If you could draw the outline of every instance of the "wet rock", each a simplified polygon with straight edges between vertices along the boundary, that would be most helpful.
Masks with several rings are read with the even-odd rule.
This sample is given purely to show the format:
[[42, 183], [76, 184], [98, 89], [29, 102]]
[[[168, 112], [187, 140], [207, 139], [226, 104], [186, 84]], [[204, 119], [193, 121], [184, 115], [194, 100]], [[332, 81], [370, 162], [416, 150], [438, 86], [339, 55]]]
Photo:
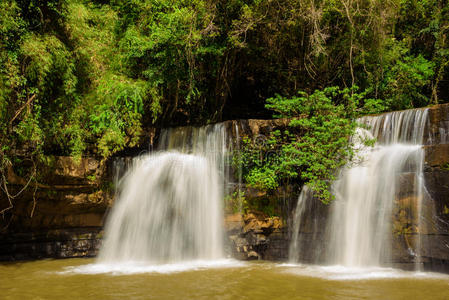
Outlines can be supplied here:
[[240, 231], [243, 226], [243, 218], [241, 214], [233, 214], [231, 215], [226, 215], [224, 225], [225, 223], [225, 231], [231, 234], [240, 232]]
[[431, 138], [425, 140], [426, 144], [445, 144], [449, 142], [449, 104], [440, 104], [429, 108], [429, 123], [425, 129], [425, 137], [429, 136]]
[[449, 233], [449, 170], [442, 170], [438, 168], [435, 168], [431, 170], [426, 170], [424, 176], [426, 187], [426, 191], [429, 196], [427, 200], [429, 204], [426, 206], [429, 206], [426, 219], [431, 223], [433, 223], [435, 229], [438, 233], [445, 234]]
[[97, 255], [101, 244], [102, 233], [100, 229], [96, 228], [75, 228], [67, 230], [57, 230], [45, 232], [31, 233], [21, 233], [4, 235], [0, 235], [0, 260], [25, 260], [45, 258], [51, 257], [56, 258], [86, 257], [92, 257]]
[[[59, 156], [48, 157], [46, 162], [40, 163], [36, 166], [39, 171], [37, 178], [39, 185], [39, 187], [44, 188], [56, 187], [61, 188], [71, 188], [66, 186], [93, 185], [98, 184], [106, 169], [101, 165], [99, 160], [91, 157], [81, 158], [79, 161], [72, 158], [73, 157]], [[9, 167], [8, 172], [8, 180], [10, 184], [22, 185], [27, 181], [19, 176], [17, 171]], [[19, 164], [14, 165], [18, 168], [26, 170], [31, 169], [34, 165], [28, 160], [24, 160]]]
[[234, 257], [245, 260], [260, 259], [273, 259], [278, 260], [286, 259], [288, 254], [288, 236], [286, 227], [280, 217], [268, 217], [263, 213], [256, 211], [252, 211], [240, 218], [234, 215], [224, 218], [229, 224], [224, 227], [228, 229], [228, 238], [230, 245], [230, 254]]
[[260, 257], [258, 253], [254, 251], [249, 251], [247, 255], [247, 259], [250, 260], [256, 260], [260, 259]]
[[410, 196], [408, 197], [400, 198], [395, 201], [393, 208], [393, 234], [399, 235], [402, 234], [407, 234], [416, 233], [418, 230], [418, 199], [414, 196]]
[[417, 181], [418, 179], [415, 172], [406, 172], [398, 175], [399, 177], [399, 185], [397, 188], [397, 197], [401, 198], [410, 197], [414, 195], [417, 190]]
[[282, 223], [279, 217], [266, 217], [263, 213], [257, 212], [251, 212], [244, 216], [244, 224], [243, 232], [246, 233], [251, 232], [258, 233], [271, 232], [275, 229], [281, 228]]
[[429, 260], [431, 259], [444, 260], [449, 261], [449, 234], [426, 234], [421, 236], [421, 242], [424, 246], [422, 250], [421, 255]]
[[[95, 256], [99, 248], [105, 213], [112, 203], [113, 197], [113, 191], [104, 188], [110, 180], [104, 167], [94, 158], [83, 158], [78, 162], [69, 157], [51, 157], [45, 165], [39, 166], [38, 182], [22, 192], [19, 197], [14, 198], [13, 208], [5, 213], [4, 217], [0, 219], [0, 260], [32, 259], [50, 257], [59, 258], [72, 257]], [[25, 179], [20, 177], [15, 170], [8, 170], [9, 190], [12, 194], [18, 193], [24, 186]], [[0, 198], [0, 209], [8, 205], [4, 198]], [[26, 169], [26, 164], [22, 167]]]
[[249, 128], [253, 136], [262, 135], [269, 135], [273, 130], [274, 129], [281, 129], [286, 128], [290, 120], [286, 119], [264, 120], [249, 119], [247, 122]]
[[425, 166], [426, 170], [433, 170], [431, 169], [437, 167], [444, 170], [448, 170], [449, 168], [449, 144], [439, 144], [437, 145], [432, 145], [426, 146], [424, 147], [425, 155]]

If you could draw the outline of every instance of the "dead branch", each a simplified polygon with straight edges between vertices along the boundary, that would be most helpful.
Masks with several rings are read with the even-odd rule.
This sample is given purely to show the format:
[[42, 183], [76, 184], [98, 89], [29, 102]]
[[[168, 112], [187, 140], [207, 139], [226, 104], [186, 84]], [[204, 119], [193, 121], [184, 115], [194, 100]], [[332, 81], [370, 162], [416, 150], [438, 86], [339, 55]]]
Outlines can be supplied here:
[[25, 107], [29, 105], [33, 100], [36, 96], [36, 94], [34, 94], [34, 95], [30, 97], [24, 105], [19, 109], [11, 120], [10, 123], [11, 123], [18, 117]]

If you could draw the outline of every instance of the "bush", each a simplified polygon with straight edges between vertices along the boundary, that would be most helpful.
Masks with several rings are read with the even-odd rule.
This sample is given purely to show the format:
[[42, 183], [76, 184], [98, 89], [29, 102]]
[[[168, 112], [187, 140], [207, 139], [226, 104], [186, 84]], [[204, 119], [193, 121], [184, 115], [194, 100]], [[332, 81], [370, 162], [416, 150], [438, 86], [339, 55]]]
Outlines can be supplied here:
[[336, 86], [316, 91], [311, 95], [300, 91], [296, 97], [286, 98], [279, 95], [273, 98], [268, 98], [266, 107], [276, 112], [275, 117], [289, 118], [289, 130], [282, 132], [278, 130], [273, 132], [264, 143], [260, 144], [255, 140], [244, 138], [242, 153], [235, 156], [234, 162], [235, 166], [242, 165], [244, 179], [251, 186], [267, 190], [272, 190], [290, 181], [300, 181], [306, 184], [316, 192], [321, 201], [327, 203], [333, 199], [329, 191], [330, 184], [335, 178], [336, 171], [344, 165], [353, 155], [352, 145], [349, 138], [354, 132], [356, 125], [355, 117], [357, 112], [356, 107], [364, 95], [355, 93], [355, 89], [340, 89]]

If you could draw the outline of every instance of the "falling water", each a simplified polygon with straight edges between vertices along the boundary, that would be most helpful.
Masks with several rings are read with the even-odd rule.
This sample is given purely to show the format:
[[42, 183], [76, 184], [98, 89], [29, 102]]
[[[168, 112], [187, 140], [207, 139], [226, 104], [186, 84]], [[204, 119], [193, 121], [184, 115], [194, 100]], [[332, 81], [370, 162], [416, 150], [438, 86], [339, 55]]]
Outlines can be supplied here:
[[[304, 259], [304, 253], [306, 252], [303, 246], [310, 247], [310, 243], [304, 243], [300, 240], [305, 234], [300, 235], [299, 232], [301, 228], [304, 233], [304, 228], [308, 225], [304, 223], [308, 220], [302, 217], [306, 215], [307, 210], [313, 202], [313, 194], [311, 190], [306, 186], [304, 186], [299, 196], [293, 219], [294, 220], [293, 227], [293, 233], [289, 251], [289, 260], [292, 262], [297, 262]], [[312, 228], [312, 232], [317, 232], [316, 228]]]
[[223, 257], [223, 229], [222, 203], [225, 173], [226, 134], [222, 124], [198, 128], [187, 128], [170, 129], [162, 132], [158, 152], [144, 155], [135, 159], [132, 165], [120, 182], [118, 198], [106, 223], [104, 243], [99, 255], [99, 262], [110, 263], [134, 261], [155, 264], [180, 262], [190, 260], [211, 260]]
[[226, 130], [224, 123], [220, 123], [201, 127], [182, 127], [166, 129], [162, 131], [158, 149], [161, 151], [170, 150], [176, 150], [185, 153], [191, 153], [203, 156], [213, 163], [223, 175], [223, 180], [225, 179], [227, 170], [226, 165], [226, 154], [228, 151], [228, 144]]
[[383, 114], [376, 116], [366, 116], [359, 119], [359, 123], [368, 125], [370, 127], [370, 131], [373, 135], [378, 140], [378, 144], [383, 145], [399, 144], [399, 143], [411, 145], [422, 145], [425, 141], [425, 139], [431, 139], [430, 135], [426, 137], [424, 135], [425, 129], [428, 124], [428, 109], [410, 109], [412, 110], [398, 111]]
[[[381, 266], [387, 264], [391, 260], [392, 216], [393, 207], [401, 191], [400, 181], [404, 178], [409, 178], [407, 184], [411, 185], [413, 199], [415, 199], [416, 210], [420, 213], [423, 188], [423, 153], [422, 146], [424, 138], [424, 130], [427, 125], [427, 109], [417, 109], [364, 117], [358, 120], [361, 124], [368, 125], [369, 130], [358, 128], [352, 140], [358, 154], [353, 162], [341, 170], [337, 180], [333, 183], [332, 190], [335, 200], [331, 206], [328, 226], [327, 251], [327, 263], [353, 267]], [[291, 260], [295, 260], [299, 246], [295, 244], [301, 231], [300, 224], [307, 215], [303, 213], [304, 207], [308, 201], [314, 201], [307, 189], [303, 189], [296, 208], [290, 255]], [[377, 144], [373, 147], [364, 146], [363, 140], [377, 138]], [[416, 263], [419, 264], [419, 253], [420, 243], [418, 239], [414, 255]]]

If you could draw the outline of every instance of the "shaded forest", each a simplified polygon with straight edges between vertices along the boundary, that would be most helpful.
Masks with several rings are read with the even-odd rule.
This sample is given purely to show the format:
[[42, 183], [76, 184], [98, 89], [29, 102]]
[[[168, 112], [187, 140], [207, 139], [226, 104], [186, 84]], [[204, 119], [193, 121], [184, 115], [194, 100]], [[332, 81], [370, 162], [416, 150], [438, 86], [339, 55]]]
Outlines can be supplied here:
[[[152, 126], [199, 125], [237, 118], [272, 118], [272, 111], [281, 112], [280, 116], [294, 117], [296, 113], [315, 114], [308, 107], [307, 95], [321, 95], [315, 99], [326, 99], [325, 111], [343, 103], [351, 112], [338, 109], [337, 117], [353, 119], [359, 115], [418, 107], [449, 101], [449, 6], [447, 1], [435, 0], [249, 0], [137, 0], [125, 1], [49, 0], [3, 0], [0, 5], [0, 166], [5, 183], [4, 171], [13, 163], [18, 149], [25, 149], [31, 160], [40, 159], [47, 154], [71, 155], [78, 158], [89, 152], [105, 159], [126, 148], [137, 144], [144, 128]], [[345, 126], [339, 133], [339, 142], [328, 150], [336, 152], [350, 132]], [[302, 109], [292, 109], [288, 99], [296, 99]], [[319, 126], [312, 122], [309, 127]], [[328, 138], [322, 137], [321, 144]]]

